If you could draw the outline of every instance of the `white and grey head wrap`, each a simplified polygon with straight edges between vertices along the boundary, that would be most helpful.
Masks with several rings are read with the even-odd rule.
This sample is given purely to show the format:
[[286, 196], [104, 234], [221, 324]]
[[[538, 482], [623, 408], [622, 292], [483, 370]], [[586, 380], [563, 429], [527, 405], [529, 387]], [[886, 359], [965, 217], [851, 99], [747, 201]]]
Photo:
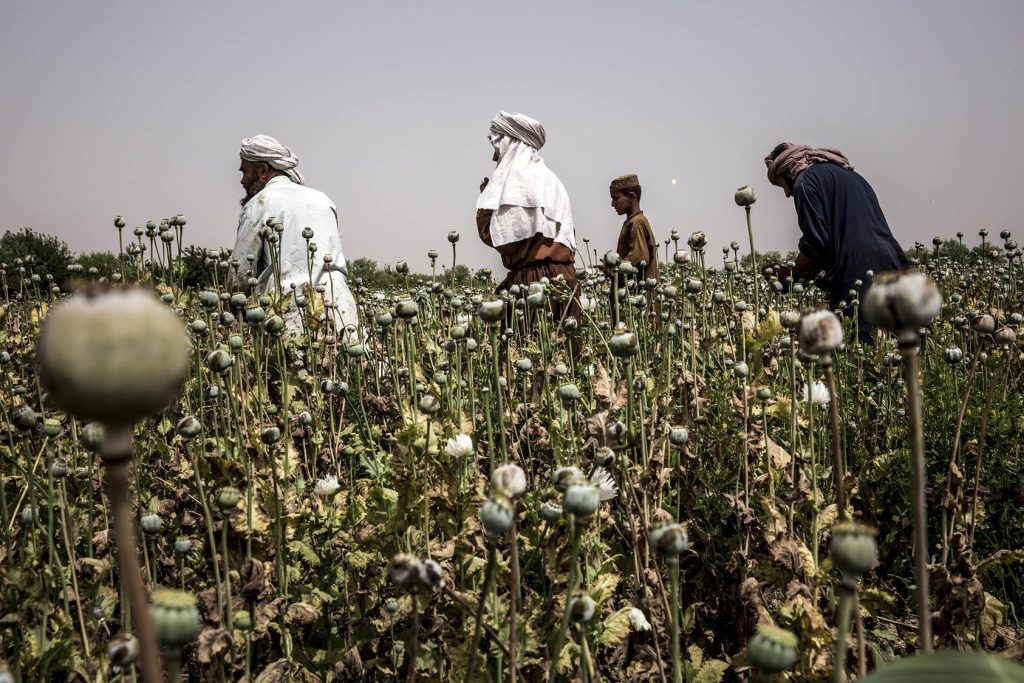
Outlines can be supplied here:
[[546, 140], [546, 134], [543, 125], [538, 121], [522, 114], [502, 111], [491, 121], [491, 133], [510, 137], [522, 141], [537, 150], [542, 148]]
[[304, 177], [296, 168], [300, 160], [288, 147], [283, 145], [272, 137], [261, 134], [245, 139], [241, 141], [240, 159], [252, 162], [265, 162], [271, 167], [286, 174], [289, 179], [298, 184], [304, 185]]

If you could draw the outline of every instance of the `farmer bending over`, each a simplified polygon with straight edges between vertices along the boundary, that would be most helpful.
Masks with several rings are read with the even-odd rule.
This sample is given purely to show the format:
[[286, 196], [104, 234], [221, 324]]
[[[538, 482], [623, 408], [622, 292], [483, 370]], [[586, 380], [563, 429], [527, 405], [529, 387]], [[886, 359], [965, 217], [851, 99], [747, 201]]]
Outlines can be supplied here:
[[[852, 314], [850, 289], [862, 300], [870, 281], [867, 272], [879, 273], [900, 269], [909, 265], [906, 255], [892, 234], [873, 190], [866, 180], [855, 171], [847, 158], [840, 151], [830, 148], [815, 148], [786, 142], [777, 145], [765, 159], [769, 181], [783, 189], [787, 197], [793, 196], [802, 237], [799, 242], [799, 254], [791, 273], [794, 279], [814, 279], [828, 295], [829, 308], [842, 308], [847, 317]], [[861, 316], [858, 322], [859, 338], [864, 342], [870, 342], [872, 329]]]

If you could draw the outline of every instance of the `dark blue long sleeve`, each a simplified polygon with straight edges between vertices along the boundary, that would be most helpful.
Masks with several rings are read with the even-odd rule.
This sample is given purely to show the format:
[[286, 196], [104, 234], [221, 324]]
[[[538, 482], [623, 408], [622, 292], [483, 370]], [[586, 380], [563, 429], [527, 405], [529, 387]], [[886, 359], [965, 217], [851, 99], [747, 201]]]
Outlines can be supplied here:
[[908, 264], [905, 253], [893, 236], [873, 190], [865, 179], [855, 172], [833, 164], [824, 163], [811, 166], [797, 177], [792, 190], [802, 236], [799, 245], [801, 252], [813, 259], [820, 272], [824, 273], [817, 282], [829, 294], [830, 306], [849, 299], [848, 293], [858, 279], [868, 284], [867, 270], [877, 273], [900, 269]]

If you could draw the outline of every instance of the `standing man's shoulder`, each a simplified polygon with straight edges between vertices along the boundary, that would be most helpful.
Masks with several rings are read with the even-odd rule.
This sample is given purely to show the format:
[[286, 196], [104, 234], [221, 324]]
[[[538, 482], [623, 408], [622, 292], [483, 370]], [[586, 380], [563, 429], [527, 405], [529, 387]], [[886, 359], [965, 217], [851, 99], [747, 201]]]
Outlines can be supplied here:
[[332, 211], [336, 211], [335, 205], [325, 193], [310, 187], [289, 181], [270, 184], [262, 191], [266, 194], [266, 203], [278, 205], [284, 202], [293, 202], [298, 201], [310, 207], [329, 207]]

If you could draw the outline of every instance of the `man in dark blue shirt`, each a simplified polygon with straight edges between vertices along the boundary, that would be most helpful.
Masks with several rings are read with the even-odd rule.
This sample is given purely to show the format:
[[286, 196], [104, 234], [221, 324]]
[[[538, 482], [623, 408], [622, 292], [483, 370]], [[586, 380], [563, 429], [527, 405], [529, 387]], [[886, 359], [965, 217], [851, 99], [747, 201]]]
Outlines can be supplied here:
[[[782, 188], [787, 196], [793, 196], [802, 237], [799, 242], [799, 255], [792, 273], [794, 279], [814, 278], [820, 288], [828, 294], [830, 308], [835, 309], [845, 303], [844, 314], [852, 315], [850, 290], [855, 289], [861, 301], [870, 281], [867, 271], [878, 273], [900, 269], [909, 265], [906, 255], [892, 234], [873, 190], [864, 178], [854, 171], [847, 158], [839, 150], [781, 143], [765, 159], [770, 182]], [[871, 328], [861, 316], [858, 322], [860, 340], [867, 342], [871, 337]]]

